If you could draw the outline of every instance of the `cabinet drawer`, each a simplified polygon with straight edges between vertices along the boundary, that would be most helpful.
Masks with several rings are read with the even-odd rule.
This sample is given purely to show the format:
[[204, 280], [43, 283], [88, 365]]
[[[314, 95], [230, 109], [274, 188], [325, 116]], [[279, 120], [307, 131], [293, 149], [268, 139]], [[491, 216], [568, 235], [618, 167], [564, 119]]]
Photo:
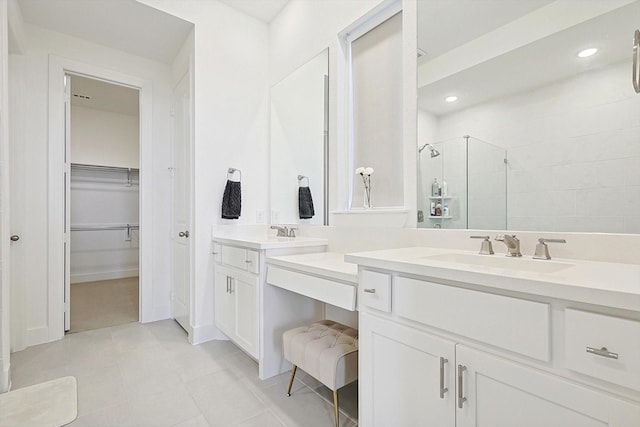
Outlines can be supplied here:
[[361, 284], [359, 292], [360, 303], [369, 307], [386, 312], [391, 312], [391, 276], [388, 274], [364, 270], [361, 274], [359, 282]]
[[397, 277], [394, 284], [394, 310], [399, 316], [508, 350], [536, 359], [544, 361], [550, 361], [550, 308], [549, 304], [525, 300], [413, 279]]
[[571, 370], [610, 382], [636, 390], [640, 390], [640, 322], [609, 316], [571, 309], [566, 309], [565, 314], [565, 325], [566, 367]]
[[231, 246], [221, 245], [219, 250], [220, 252], [220, 262], [224, 265], [230, 266], [253, 273], [259, 273], [259, 255], [257, 251], [241, 248]]

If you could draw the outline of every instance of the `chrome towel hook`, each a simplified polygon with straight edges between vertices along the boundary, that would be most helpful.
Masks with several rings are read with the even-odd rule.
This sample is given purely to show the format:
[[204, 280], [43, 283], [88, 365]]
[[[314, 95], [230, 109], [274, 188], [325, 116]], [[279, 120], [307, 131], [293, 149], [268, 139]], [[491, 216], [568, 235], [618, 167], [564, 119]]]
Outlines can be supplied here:
[[639, 68], [640, 58], [640, 30], [635, 30], [634, 37], [633, 49], [632, 70], [632, 81], [634, 89], [636, 93], [640, 93], [640, 72]]
[[302, 175], [298, 175], [298, 180], [299, 186], [304, 186], [303, 182], [306, 178], [306, 185], [308, 188], [309, 184], [309, 178], [306, 176]]
[[227, 177], [230, 181], [235, 173], [236, 172], [238, 172], [238, 182], [240, 182], [242, 178], [241, 175], [241, 170], [234, 168], [229, 168], [227, 173]]

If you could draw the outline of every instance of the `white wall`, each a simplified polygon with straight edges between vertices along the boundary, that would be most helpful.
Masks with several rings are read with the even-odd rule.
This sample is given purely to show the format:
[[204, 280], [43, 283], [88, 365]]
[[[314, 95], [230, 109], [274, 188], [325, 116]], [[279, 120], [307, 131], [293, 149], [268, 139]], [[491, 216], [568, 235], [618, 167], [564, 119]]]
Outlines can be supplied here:
[[[268, 28], [266, 24], [239, 12], [217, 1], [188, 0], [177, 2], [170, 0], [140, 0], [141, 2], [194, 23], [194, 100], [195, 114], [194, 137], [194, 223], [192, 227], [194, 257], [193, 262], [194, 283], [193, 298], [195, 302], [193, 315], [195, 343], [222, 336], [214, 326], [213, 281], [213, 257], [211, 253], [211, 236], [212, 224], [255, 223], [256, 210], [268, 211], [268, 145], [269, 125]], [[228, 167], [233, 167], [242, 170], [242, 214], [239, 220], [221, 220], [221, 204]]]
[[12, 226], [21, 237], [20, 243], [23, 256], [20, 262], [23, 266], [12, 278], [12, 348], [16, 350], [48, 340], [47, 305], [48, 287], [47, 268], [33, 268], [33, 266], [47, 266], [47, 237], [48, 141], [47, 107], [49, 54], [153, 81], [152, 108], [153, 168], [150, 172], [153, 177], [152, 199], [153, 223], [145, 225], [152, 230], [154, 243], [152, 274], [153, 297], [150, 321], [170, 317], [169, 295], [170, 291], [168, 256], [170, 250], [168, 233], [169, 227], [169, 176], [167, 170], [169, 164], [170, 126], [169, 112], [171, 71], [168, 65], [142, 58], [69, 36], [26, 25], [28, 48], [24, 55], [10, 55], [10, 76], [12, 83], [10, 90], [12, 118], [12, 171], [12, 192], [16, 213]]
[[629, 79], [629, 63], [625, 62], [582, 74], [576, 78], [562, 81], [527, 92], [489, 102], [455, 113], [439, 117], [436, 137], [440, 140], [467, 134], [506, 148], [508, 157], [508, 228], [515, 230], [566, 231], [629, 233], [640, 233], [640, 148], [637, 135], [640, 130], [640, 98], [634, 94]]
[[139, 168], [139, 116], [112, 112], [71, 104], [71, 161], [75, 163], [133, 168]]

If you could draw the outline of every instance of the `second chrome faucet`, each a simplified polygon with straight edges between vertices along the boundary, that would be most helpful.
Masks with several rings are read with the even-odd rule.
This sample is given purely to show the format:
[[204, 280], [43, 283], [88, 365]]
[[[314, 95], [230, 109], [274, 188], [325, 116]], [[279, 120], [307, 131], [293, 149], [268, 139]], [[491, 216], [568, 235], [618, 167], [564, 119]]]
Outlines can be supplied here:
[[495, 240], [503, 242], [507, 247], [507, 252], [506, 256], [513, 257], [520, 257], [523, 255], [520, 251], [520, 242], [518, 238], [514, 235], [503, 234], [496, 236]]

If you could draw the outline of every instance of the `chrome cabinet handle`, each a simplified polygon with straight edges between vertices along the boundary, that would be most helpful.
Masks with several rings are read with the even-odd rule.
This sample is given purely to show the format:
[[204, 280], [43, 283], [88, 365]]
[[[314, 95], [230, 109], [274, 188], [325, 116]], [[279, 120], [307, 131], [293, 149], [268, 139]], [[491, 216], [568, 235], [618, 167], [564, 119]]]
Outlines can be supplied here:
[[253, 262], [250, 260], [245, 260], [246, 265], [247, 264], [251, 264]]
[[180, 237], [184, 237], [188, 238], [189, 236], [189, 231], [185, 231], [183, 232], [179, 232], [178, 235]]
[[633, 54], [632, 69], [632, 81], [634, 89], [636, 93], [640, 93], [640, 74], [638, 68], [639, 64], [640, 46], [640, 30], [636, 30], [634, 34]]
[[463, 372], [467, 370], [466, 366], [462, 365], [458, 365], [458, 408], [462, 409], [463, 407], [463, 403], [467, 400], [464, 396], [463, 389]]
[[443, 399], [446, 392], [448, 392], [448, 388], [444, 387], [444, 366], [447, 362], [448, 364], [448, 359], [444, 358], [445, 357], [440, 357], [440, 398]]
[[10, 238], [11, 241], [15, 242], [19, 240], [20, 238], [20, 236], [18, 235], [11, 235]]
[[226, 278], [226, 292], [228, 293], [230, 292], [229, 288], [230, 290], [230, 281], [228, 275]]
[[369, 293], [374, 294], [376, 293], [376, 289], [374, 288], [365, 288], [364, 291], [365, 293]]
[[608, 358], [614, 359], [618, 360], [618, 353], [611, 352], [605, 347], [598, 349], [590, 347], [586, 347], [586, 352], [592, 354], [603, 357]]

